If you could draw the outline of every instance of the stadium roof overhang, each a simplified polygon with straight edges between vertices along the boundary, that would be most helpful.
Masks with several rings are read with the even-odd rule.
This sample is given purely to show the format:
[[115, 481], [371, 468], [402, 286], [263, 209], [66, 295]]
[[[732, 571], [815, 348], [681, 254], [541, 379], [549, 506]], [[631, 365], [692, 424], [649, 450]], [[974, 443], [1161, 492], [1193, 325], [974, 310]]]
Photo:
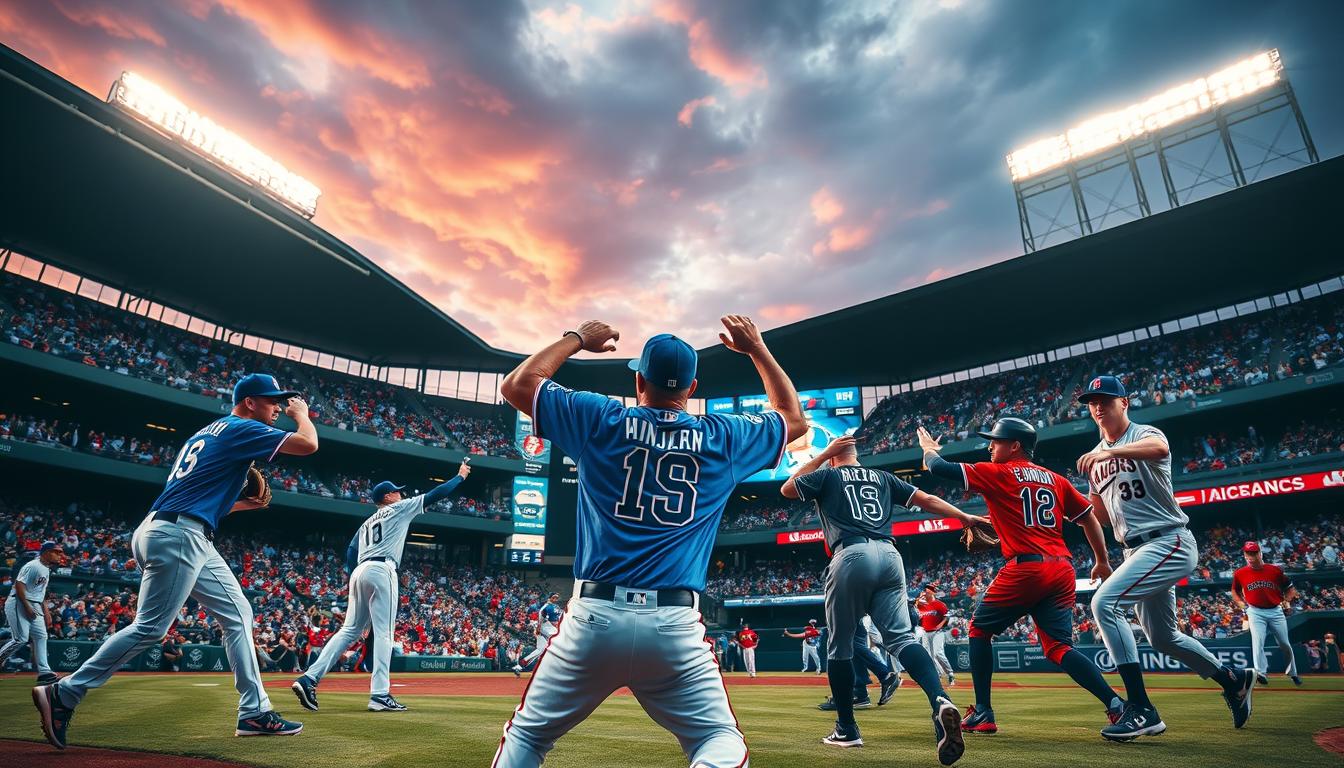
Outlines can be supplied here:
[[[364, 361], [402, 366], [495, 371], [509, 370], [521, 356], [492, 348], [350, 247], [228, 173], [12, 51], [0, 45], [1, 145], [8, 149], [0, 224], [0, 244], [239, 330]], [[1344, 157], [1335, 159], [1002, 263], [775, 329], [767, 334], [771, 347], [800, 387], [898, 383], [1028, 355], [1306, 285], [1342, 273], [1336, 217], [1344, 179]], [[717, 346], [701, 351], [700, 396], [747, 394], [761, 388], [748, 360]], [[621, 360], [580, 360], [567, 365], [558, 378], [573, 386], [617, 394], [632, 392], [631, 375]]]

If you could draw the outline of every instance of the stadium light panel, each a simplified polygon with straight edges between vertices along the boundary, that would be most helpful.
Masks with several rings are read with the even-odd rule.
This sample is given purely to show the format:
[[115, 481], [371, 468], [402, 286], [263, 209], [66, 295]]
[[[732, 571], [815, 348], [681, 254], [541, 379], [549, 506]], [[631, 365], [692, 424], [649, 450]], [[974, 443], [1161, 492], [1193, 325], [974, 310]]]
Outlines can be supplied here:
[[309, 218], [315, 214], [317, 201], [321, 193], [316, 185], [291, 171], [238, 136], [196, 112], [156, 84], [132, 72], [126, 71], [114, 82], [107, 101], [125, 108], [146, 122], [191, 146], [206, 156], [255, 184], [282, 201], [296, 208]]
[[1066, 132], [1030, 144], [1005, 156], [1013, 181], [1020, 181], [1074, 160], [1112, 147], [1208, 111], [1221, 105], [1272, 85], [1280, 79], [1282, 64], [1277, 49], [1269, 49], [1207, 76], [1177, 86], [1123, 109], [1089, 118]]

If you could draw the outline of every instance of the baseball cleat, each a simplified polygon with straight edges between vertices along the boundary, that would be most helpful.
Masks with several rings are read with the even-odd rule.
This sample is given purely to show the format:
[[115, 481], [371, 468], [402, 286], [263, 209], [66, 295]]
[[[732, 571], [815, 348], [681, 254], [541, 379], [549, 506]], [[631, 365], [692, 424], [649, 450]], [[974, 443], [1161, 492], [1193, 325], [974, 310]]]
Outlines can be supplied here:
[[874, 705], [870, 697], [865, 697], [863, 698], [854, 700], [853, 707], [855, 710], [872, 708]]
[[950, 687], [956, 685], [955, 676], [950, 674], [947, 678], [947, 685]]
[[239, 720], [234, 736], [277, 736], [294, 735], [300, 733], [303, 728], [302, 723], [287, 721], [273, 711], [269, 711], [260, 715]]
[[1264, 686], [1269, 686], [1269, 679], [1265, 674], [1257, 672], [1256, 675], [1256, 680], [1259, 685]]
[[961, 726], [962, 733], [968, 733], [984, 735], [991, 735], [997, 733], [997, 727], [993, 711], [989, 709], [983, 709], [974, 704], [968, 707], [966, 716], [962, 719]]
[[520, 678], [522, 670], [520, 666], [515, 664], [512, 668], [512, 672], [514, 673], [516, 678]]
[[961, 728], [961, 714], [951, 701], [943, 697], [938, 697], [936, 704], [937, 708], [932, 717], [939, 761], [943, 766], [951, 766], [964, 755], [965, 746]]
[[1300, 687], [1304, 684], [1300, 676], [1294, 675], [1290, 675], [1289, 678], [1293, 682], [1295, 686]]
[[845, 726], [837, 722], [831, 734], [821, 740], [823, 744], [846, 748], [864, 746], [857, 724]]
[[73, 708], [66, 707], [61, 703], [56, 685], [52, 684], [32, 688], [32, 697], [35, 705], [39, 712], [42, 729], [49, 743], [58, 749], [66, 749], [66, 731], [73, 714]]
[[1106, 715], [1110, 724], [1114, 725], [1125, 715], [1125, 702], [1118, 697], [1114, 697], [1111, 706], [1106, 709]]
[[56, 673], [52, 672], [50, 673], [45, 673], [38, 676], [36, 682], [40, 685], [49, 685], [57, 682], [61, 679]]
[[23, 646], [16, 645], [10, 642], [6, 642], [3, 646], [0, 646], [0, 671], [4, 671], [3, 670], [13, 653]]
[[392, 711], [396, 712], [405, 711], [409, 708], [399, 702], [389, 694], [371, 696], [369, 701], [368, 708], [369, 711]]
[[[837, 707], [832, 697], [828, 697], [825, 701], [816, 707], [822, 711], [837, 711]], [[873, 706], [872, 702], [870, 698], [866, 698], [854, 699], [853, 705], [855, 709], [867, 709]]]
[[1160, 735], [1166, 731], [1166, 726], [1154, 708], [1137, 706], [1126, 704], [1121, 717], [1114, 723], [1102, 729], [1101, 734], [1105, 739], [1120, 742], [1131, 741], [1141, 736], [1153, 736]]
[[880, 695], [877, 704], [880, 706], [887, 704], [901, 686], [902, 682], [899, 673], [893, 672], [882, 680]]
[[1252, 706], [1252, 693], [1256, 680], [1256, 672], [1252, 669], [1243, 669], [1233, 673], [1240, 676], [1240, 685], [1231, 689], [1225, 689], [1222, 695], [1233, 716], [1234, 727], [1238, 729], [1243, 728], [1251, 716]]
[[311, 711], [318, 711], [319, 707], [316, 690], [317, 685], [313, 680], [305, 676], [301, 676], [292, 683], [291, 687], [302, 707]]

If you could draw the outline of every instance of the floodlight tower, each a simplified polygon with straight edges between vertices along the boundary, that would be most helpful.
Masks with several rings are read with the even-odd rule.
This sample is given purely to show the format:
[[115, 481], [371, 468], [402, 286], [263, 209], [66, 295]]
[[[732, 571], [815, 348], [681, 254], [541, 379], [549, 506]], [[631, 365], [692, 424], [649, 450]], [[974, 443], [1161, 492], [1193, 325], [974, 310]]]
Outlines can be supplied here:
[[[1025, 253], [1059, 242], [1152, 214], [1155, 209], [1144, 183], [1144, 175], [1160, 174], [1165, 197], [1156, 201], [1156, 211], [1165, 210], [1320, 160], [1276, 48], [1257, 54], [1204, 77], [1174, 87], [1129, 107], [1091, 118], [1063, 133], [1032, 143], [1006, 156], [1014, 187]], [[1259, 151], [1258, 161], [1247, 165], [1244, 155]]]

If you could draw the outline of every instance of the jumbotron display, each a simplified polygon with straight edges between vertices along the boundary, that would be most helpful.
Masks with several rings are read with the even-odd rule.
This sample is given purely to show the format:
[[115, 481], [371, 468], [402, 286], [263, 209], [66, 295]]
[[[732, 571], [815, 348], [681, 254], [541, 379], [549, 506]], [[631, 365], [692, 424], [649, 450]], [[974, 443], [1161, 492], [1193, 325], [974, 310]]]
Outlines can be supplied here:
[[[773, 471], [761, 471], [750, 476], [744, 482], [784, 481], [804, 464], [816, 456], [833, 438], [856, 433], [862, 421], [860, 390], [857, 386], [799, 391], [798, 396], [808, 421], [808, 431], [786, 447], [782, 461]], [[764, 394], [707, 399], [706, 413], [758, 413], [769, 410], [769, 402]]]

